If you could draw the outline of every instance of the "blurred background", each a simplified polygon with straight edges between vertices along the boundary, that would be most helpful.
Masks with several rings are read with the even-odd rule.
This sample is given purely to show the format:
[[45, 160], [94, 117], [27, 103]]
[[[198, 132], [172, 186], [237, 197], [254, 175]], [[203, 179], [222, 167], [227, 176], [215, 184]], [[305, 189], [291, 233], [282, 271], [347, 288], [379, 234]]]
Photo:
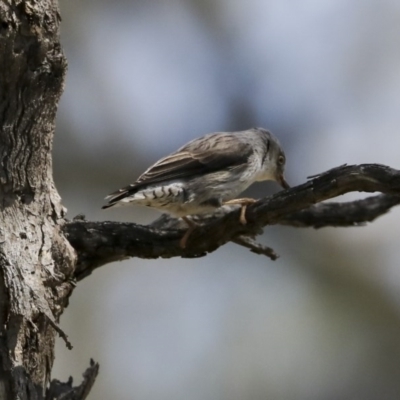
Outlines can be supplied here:
[[[306, 177], [345, 163], [381, 163], [400, 169], [400, 3], [396, 0], [307, 0], [299, 2], [285, 0], [60, 0], [62, 15], [62, 41], [70, 65], [60, 106], [54, 149], [55, 180], [71, 219], [80, 212], [90, 220], [118, 220], [148, 224], [160, 214], [137, 207], [100, 211], [105, 194], [131, 182], [152, 163], [189, 140], [209, 132], [239, 130], [260, 126], [270, 129], [279, 138], [287, 154], [287, 179], [293, 186], [305, 182]], [[400, 399], [400, 209], [396, 209], [366, 227], [317, 230], [269, 226], [258, 240], [274, 248], [281, 256], [276, 263], [231, 244], [202, 259], [131, 260], [102, 267], [78, 285], [60, 322], [75, 347], [69, 352], [60, 339], [57, 347], [54, 377], [65, 381], [71, 373], [78, 383], [91, 357], [100, 363], [100, 374], [88, 399], [149, 400], [259, 400]], [[248, 194], [261, 197], [280, 190], [274, 182], [255, 185]], [[363, 194], [352, 194], [343, 200], [359, 198]]]

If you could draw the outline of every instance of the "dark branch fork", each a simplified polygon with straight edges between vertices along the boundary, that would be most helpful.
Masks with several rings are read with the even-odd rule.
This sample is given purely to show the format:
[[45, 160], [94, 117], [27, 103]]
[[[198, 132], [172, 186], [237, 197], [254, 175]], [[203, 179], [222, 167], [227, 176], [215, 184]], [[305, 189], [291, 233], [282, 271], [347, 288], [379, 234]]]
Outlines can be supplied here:
[[[198, 219], [202, 226], [193, 232], [184, 250], [179, 245], [179, 240], [182, 236], [182, 221], [164, 215], [149, 226], [143, 226], [133, 223], [101, 222], [93, 222], [75, 219], [64, 226], [64, 231], [78, 255], [78, 264], [74, 276], [79, 280], [90, 274], [94, 269], [110, 262], [135, 257], [151, 259], [177, 257], [199, 257], [211, 252], [230, 241], [249, 248], [256, 253], [266, 255], [273, 259], [277, 257], [273, 250], [256, 243], [252, 238], [261, 233], [264, 226], [278, 224], [300, 227], [357, 226], [373, 220], [389, 211], [391, 207], [400, 203], [400, 171], [379, 164], [365, 164], [361, 165], [341, 166], [315, 176], [307, 182], [303, 184], [262, 199], [247, 207], [246, 215], [247, 225], [240, 224], [238, 216], [240, 212], [239, 207], [223, 207], [213, 214]], [[383, 193], [365, 199], [344, 203], [331, 203], [315, 204], [354, 191], [365, 192], [379, 192]]]

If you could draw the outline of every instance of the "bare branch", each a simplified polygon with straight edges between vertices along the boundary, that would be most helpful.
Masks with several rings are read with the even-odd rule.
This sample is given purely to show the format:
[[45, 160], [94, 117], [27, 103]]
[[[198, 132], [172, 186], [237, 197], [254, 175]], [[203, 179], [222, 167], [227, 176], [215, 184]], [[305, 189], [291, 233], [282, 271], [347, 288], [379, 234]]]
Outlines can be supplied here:
[[71, 376], [66, 383], [61, 382], [56, 379], [52, 380], [46, 394], [46, 400], [85, 400], [87, 397], [94, 383], [99, 371], [99, 364], [94, 362], [93, 360], [90, 360], [90, 365], [83, 374], [83, 381], [79, 386], [73, 387], [73, 380]]
[[233, 242], [244, 247], [249, 248], [251, 252], [256, 253], [254, 254], [264, 255], [271, 259], [271, 260], [275, 261], [279, 256], [273, 249], [267, 246], [265, 246], [257, 242], [253, 239], [247, 236], [240, 236], [231, 240]]
[[382, 194], [364, 199], [345, 203], [325, 203], [316, 205], [309, 208], [289, 215], [280, 219], [279, 224], [297, 227], [312, 227], [316, 229], [329, 226], [334, 227], [366, 226], [366, 222], [371, 222], [389, 211], [394, 206], [400, 204], [400, 196]]
[[[132, 257], [148, 258], [193, 257], [203, 256], [230, 241], [238, 241], [241, 236], [254, 236], [261, 233], [263, 226], [275, 224], [281, 224], [299, 227], [346, 226], [358, 225], [372, 220], [385, 213], [392, 207], [400, 203], [400, 171], [379, 164], [364, 164], [360, 165], [338, 167], [316, 176], [311, 180], [303, 184], [262, 199], [248, 207], [246, 215], [247, 225], [243, 226], [239, 221], [239, 209], [234, 207], [223, 207], [213, 214], [197, 219], [203, 223], [190, 237], [186, 249], [179, 248], [179, 240], [184, 232], [178, 220], [164, 216], [149, 226], [143, 226], [132, 223], [72, 221], [65, 225], [64, 230], [70, 242], [77, 252], [79, 260], [75, 275], [78, 280], [90, 274], [96, 268], [107, 263]], [[353, 191], [366, 192], [380, 192], [385, 194], [361, 200], [345, 203], [314, 204]], [[253, 246], [252, 250], [260, 249], [258, 244], [247, 242], [247, 247]]]

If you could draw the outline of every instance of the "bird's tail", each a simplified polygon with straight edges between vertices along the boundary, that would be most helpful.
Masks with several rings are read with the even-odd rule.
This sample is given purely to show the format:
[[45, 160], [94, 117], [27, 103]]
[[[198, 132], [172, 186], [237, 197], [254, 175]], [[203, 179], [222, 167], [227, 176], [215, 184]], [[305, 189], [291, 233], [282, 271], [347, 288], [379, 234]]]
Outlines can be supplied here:
[[117, 203], [110, 203], [105, 205], [104, 205], [100, 208], [105, 209], [115, 206], [114, 205]]
[[102, 206], [102, 209], [106, 209], [114, 206], [121, 202], [121, 200], [122, 200], [133, 195], [138, 191], [138, 187], [137, 186], [132, 184], [118, 190], [108, 195], [105, 199], [108, 200], [108, 204]]

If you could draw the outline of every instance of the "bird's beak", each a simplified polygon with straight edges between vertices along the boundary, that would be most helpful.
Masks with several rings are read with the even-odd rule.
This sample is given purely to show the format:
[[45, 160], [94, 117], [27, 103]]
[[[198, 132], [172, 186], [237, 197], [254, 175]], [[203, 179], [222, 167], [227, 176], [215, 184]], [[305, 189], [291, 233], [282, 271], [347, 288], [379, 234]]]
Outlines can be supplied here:
[[285, 189], [289, 189], [290, 187], [290, 186], [285, 179], [282, 173], [281, 175], [279, 175], [277, 180], [280, 185]]

